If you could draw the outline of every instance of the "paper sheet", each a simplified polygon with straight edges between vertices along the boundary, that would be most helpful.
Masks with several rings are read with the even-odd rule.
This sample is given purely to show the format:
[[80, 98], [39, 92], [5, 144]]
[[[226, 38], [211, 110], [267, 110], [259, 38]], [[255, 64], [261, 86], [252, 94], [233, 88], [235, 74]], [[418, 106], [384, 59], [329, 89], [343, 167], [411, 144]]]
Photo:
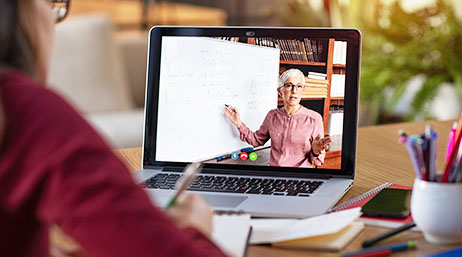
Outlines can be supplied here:
[[253, 230], [252, 235], [250, 240], [250, 244], [258, 244], [278, 242], [289, 240], [336, 233], [350, 224], [355, 220], [361, 216], [361, 207], [348, 210], [326, 214], [305, 219], [300, 220], [294, 219], [252, 219], [251, 224]]
[[250, 214], [232, 215], [224, 214], [222, 215], [214, 215], [213, 220], [213, 231], [212, 240], [227, 254], [232, 257], [244, 257], [245, 253], [250, 226]]

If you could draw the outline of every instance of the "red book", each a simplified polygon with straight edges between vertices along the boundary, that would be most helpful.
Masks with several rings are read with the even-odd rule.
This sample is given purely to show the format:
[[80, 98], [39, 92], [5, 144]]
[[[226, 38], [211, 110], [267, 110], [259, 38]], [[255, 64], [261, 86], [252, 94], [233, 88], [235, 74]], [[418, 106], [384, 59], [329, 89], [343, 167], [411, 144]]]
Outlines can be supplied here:
[[[369, 191], [342, 204], [331, 209], [330, 212], [339, 211], [354, 208], [361, 207], [365, 204], [384, 188], [405, 189], [411, 190], [413, 188], [405, 186], [398, 185], [388, 182], [384, 184]], [[382, 218], [361, 216], [359, 220], [363, 222], [367, 225], [373, 226], [377, 226], [391, 228], [396, 228], [413, 221], [411, 214], [409, 216], [403, 219]]]

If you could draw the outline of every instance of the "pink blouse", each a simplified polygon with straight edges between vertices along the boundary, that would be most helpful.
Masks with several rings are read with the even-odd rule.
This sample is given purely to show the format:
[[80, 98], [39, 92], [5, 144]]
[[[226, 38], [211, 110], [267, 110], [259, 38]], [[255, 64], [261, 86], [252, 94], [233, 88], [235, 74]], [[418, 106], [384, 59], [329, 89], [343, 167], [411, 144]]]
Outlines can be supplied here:
[[311, 143], [319, 134], [322, 139], [324, 131], [322, 118], [320, 114], [312, 110], [310, 110], [302, 106], [298, 111], [291, 115], [286, 112], [284, 107], [272, 110], [268, 113], [260, 129], [255, 132], [252, 131], [243, 123], [239, 129], [240, 133], [240, 139], [250, 144], [255, 147], [264, 145], [271, 137], [271, 147], [269, 165], [274, 166], [305, 167], [312, 167], [312, 163], [318, 166], [322, 165], [326, 154], [322, 152], [319, 156], [315, 157], [311, 154]]

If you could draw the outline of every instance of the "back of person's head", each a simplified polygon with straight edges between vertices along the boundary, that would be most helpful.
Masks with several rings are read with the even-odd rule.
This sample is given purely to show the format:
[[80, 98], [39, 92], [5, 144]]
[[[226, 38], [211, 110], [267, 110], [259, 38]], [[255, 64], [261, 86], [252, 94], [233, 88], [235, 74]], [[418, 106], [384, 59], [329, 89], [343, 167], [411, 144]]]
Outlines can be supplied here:
[[33, 10], [33, 0], [0, 0], [0, 69], [18, 69], [30, 76], [35, 77], [37, 73], [37, 59], [39, 48], [38, 50], [35, 26], [33, 20], [34, 15]]
[[[38, 73], [37, 68], [37, 61], [40, 50], [38, 46], [37, 29], [34, 20], [35, 15], [33, 5], [35, 0], [0, 0], [0, 77], [4, 71], [11, 69], [20, 70], [31, 77], [36, 78]], [[0, 96], [0, 145], [1, 145], [6, 125], [2, 103], [1, 94]]]

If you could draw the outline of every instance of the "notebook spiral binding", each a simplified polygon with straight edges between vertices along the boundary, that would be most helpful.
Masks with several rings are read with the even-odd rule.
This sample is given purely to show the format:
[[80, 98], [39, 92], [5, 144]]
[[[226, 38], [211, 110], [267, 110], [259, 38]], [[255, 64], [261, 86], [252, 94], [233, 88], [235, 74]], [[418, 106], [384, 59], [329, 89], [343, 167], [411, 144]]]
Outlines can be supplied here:
[[387, 188], [393, 185], [393, 183], [389, 182], [387, 182], [383, 184], [361, 195], [351, 199], [348, 201], [338, 206], [332, 208], [328, 210], [328, 213], [333, 212], [340, 211], [351, 208], [351, 207], [356, 205], [357, 203], [374, 195], [381, 191], [382, 189]]

